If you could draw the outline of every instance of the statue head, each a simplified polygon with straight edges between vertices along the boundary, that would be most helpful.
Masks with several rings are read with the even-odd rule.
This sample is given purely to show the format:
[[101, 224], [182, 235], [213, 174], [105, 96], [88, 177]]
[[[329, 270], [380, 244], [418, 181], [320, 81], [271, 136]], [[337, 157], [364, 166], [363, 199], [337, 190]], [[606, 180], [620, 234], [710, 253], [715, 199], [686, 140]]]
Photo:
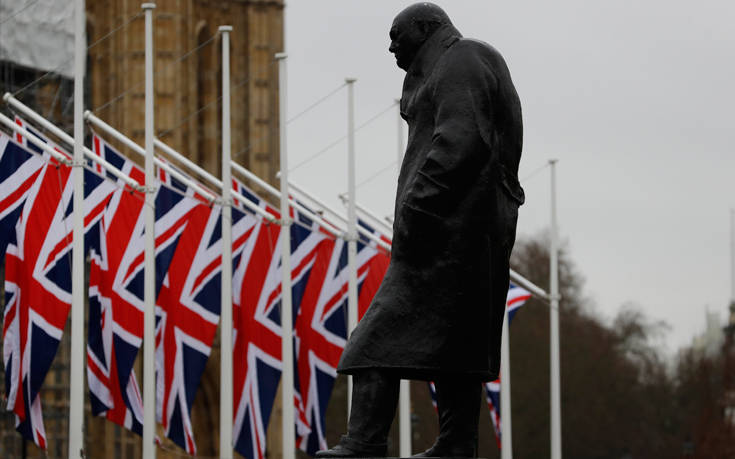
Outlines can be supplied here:
[[389, 35], [391, 40], [389, 51], [394, 54], [399, 68], [407, 71], [422, 45], [429, 39], [437, 29], [446, 24], [451, 24], [449, 17], [439, 6], [428, 2], [420, 2], [407, 7], [396, 16], [392, 24]]

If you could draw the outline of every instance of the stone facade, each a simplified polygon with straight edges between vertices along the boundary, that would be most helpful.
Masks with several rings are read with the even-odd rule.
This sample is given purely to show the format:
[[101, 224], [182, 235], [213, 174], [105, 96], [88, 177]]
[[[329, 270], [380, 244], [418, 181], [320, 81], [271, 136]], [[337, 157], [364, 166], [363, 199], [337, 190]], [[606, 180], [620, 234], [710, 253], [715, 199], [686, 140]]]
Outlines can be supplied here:
[[[155, 73], [155, 129], [160, 139], [197, 162], [210, 172], [219, 175], [221, 108], [221, 49], [218, 25], [232, 25], [231, 43], [232, 158], [270, 181], [274, 179], [278, 164], [277, 66], [273, 57], [283, 46], [283, 2], [271, 0], [160, 0], [154, 12]], [[119, 31], [90, 49], [89, 64], [92, 84], [91, 105], [95, 114], [142, 145], [144, 141], [144, 22], [141, 15]], [[88, 2], [88, 32], [90, 45], [140, 13], [140, 1], [117, 0], [112, 2]]]

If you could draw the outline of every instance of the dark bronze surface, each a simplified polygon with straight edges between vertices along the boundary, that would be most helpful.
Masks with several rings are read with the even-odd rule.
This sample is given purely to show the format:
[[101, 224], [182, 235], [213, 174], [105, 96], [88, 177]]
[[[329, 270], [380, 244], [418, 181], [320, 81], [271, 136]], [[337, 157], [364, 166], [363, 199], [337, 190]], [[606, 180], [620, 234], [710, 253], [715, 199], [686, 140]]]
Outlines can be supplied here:
[[[515, 238], [518, 209], [525, 197], [516, 177], [522, 148], [521, 105], [502, 56], [492, 47], [480, 41], [463, 38], [448, 19], [442, 23], [434, 5], [421, 3], [408, 8], [397, 16], [391, 29], [391, 51], [396, 54], [398, 64], [407, 68], [400, 109], [409, 126], [408, 145], [399, 175], [395, 209], [393, 249], [390, 265], [381, 286], [366, 313], [347, 343], [338, 371], [349, 374], [363, 368], [386, 368], [407, 379], [431, 379], [442, 373], [465, 374], [487, 381], [495, 379], [499, 370], [501, 330], [509, 277], [508, 261]], [[428, 15], [438, 16], [435, 22], [420, 20]]]
[[391, 262], [384, 279], [367, 312], [349, 338], [337, 371], [354, 375], [353, 402], [347, 434], [334, 449], [317, 453], [317, 457], [364, 457], [385, 454], [387, 432], [395, 412], [399, 379], [420, 379], [436, 381], [440, 429], [438, 440], [422, 457], [474, 457], [477, 453], [477, 423], [481, 381], [495, 380], [499, 373], [501, 332], [509, 280], [509, 258], [515, 239], [518, 208], [524, 201], [524, 193], [516, 177], [522, 149], [521, 104], [502, 56], [486, 42], [463, 38], [440, 7], [429, 3], [418, 3], [403, 10], [392, 23], [390, 51], [395, 55], [397, 65], [406, 71], [401, 102], [401, 114], [409, 126], [408, 144], [398, 179]]

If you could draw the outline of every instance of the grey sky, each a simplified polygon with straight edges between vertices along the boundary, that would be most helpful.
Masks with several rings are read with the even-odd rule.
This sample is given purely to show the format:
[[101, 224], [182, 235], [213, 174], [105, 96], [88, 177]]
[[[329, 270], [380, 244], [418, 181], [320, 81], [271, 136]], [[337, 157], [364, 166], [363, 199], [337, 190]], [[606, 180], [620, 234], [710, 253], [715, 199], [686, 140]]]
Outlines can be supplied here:
[[[551, 158], [558, 158], [560, 229], [582, 274], [596, 311], [610, 319], [625, 301], [636, 301], [651, 318], [665, 320], [673, 327], [668, 339], [670, 349], [690, 343], [692, 336], [703, 329], [705, 304], [725, 318], [730, 294], [729, 209], [735, 206], [734, 110], [735, 102], [735, 3], [728, 0], [684, 1], [680, 0], [610, 1], [569, 0], [557, 2], [454, 0], [439, 2], [463, 34], [492, 44], [505, 56], [523, 104], [525, 131], [524, 153], [519, 176], [524, 178]], [[412, 1], [290, 0], [286, 12], [286, 35], [289, 58], [289, 113], [294, 114], [341, 84], [345, 76], [356, 76], [356, 120], [358, 125], [390, 105], [400, 94], [403, 74], [388, 51], [388, 31], [394, 15]], [[346, 134], [346, 92], [342, 91], [289, 125], [289, 156], [292, 166]], [[397, 151], [395, 107], [356, 134], [358, 182], [396, 160]], [[292, 173], [292, 179], [339, 207], [336, 195], [346, 190], [346, 142], [341, 143]], [[521, 208], [519, 235], [532, 235], [549, 225], [548, 168], [524, 183], [528, 203]], [[358, 189], [358, 200], [383, 216], [392, 212], [396, 172], [395, 167]]]

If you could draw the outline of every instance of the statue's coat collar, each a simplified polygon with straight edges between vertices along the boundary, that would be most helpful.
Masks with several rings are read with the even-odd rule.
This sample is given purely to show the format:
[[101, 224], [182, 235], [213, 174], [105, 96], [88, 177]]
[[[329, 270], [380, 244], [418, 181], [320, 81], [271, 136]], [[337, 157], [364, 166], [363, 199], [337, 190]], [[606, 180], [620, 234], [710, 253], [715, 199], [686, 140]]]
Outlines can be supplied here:
[[407, 72], [407, 76], [422, 79], [430, 74], [441, 55], [458, 40], [462, 37], [461, 33], [451, 24], [446, 24], [437, 29], [431, 37], [422, 45]]

